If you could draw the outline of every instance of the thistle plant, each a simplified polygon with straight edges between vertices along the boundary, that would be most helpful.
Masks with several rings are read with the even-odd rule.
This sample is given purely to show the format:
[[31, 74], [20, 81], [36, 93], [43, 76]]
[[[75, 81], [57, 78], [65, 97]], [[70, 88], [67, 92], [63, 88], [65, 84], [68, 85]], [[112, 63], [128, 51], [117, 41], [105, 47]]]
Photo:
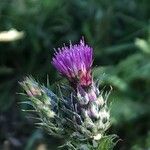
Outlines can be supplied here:
[[106, 92], [99, 90], [99, 83], [94, 81], [92, 73], [93, 55], [93, 49], [85, 43], [83, 39], [81, 39], [79, 44], [72, 45], [63, 47], [56, 50], [55, 54], [52, 60], [52, 64], [57, 70], [61, 75], [69, 81], [68, 85], [58, 85], [59, 92], [56, 94], [52, 92], [49, 88], [44, 86], [40, 84], [30, 77], [26, 77], [24, 81], [20, 83], [29, 99], [28, 104], [32, 105], [34, 109], [37, 113], [39, 117], [39, 121], [41, 121], [36, 124], [47, 130], [49, 134], [55, 136], [66, 139], [63, 145], [58, 147], [58, 149], [79, 150], [112, 150], [115, 144], [113, 140], [117, 137], [114, 135], [106, 135], [106, 131], [110, 126], [110, 107], [107, 100], [110, 93], [110, 91]]

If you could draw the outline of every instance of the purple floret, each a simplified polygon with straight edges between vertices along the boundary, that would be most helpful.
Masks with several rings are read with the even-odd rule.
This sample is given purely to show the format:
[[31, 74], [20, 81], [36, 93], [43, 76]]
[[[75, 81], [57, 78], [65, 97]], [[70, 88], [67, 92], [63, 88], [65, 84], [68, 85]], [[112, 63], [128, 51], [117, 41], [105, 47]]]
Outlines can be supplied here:
[[91, 69], [93, 61], [93, 49], [87, 45], [85, 43], [83, 39], [81, 39], [79, 44], [75, 44], [75, 45], [70, 44], [70, 46], [69, 47], [65, 46], [61, 48], [58, 48], [58, 50], [55, 54], [54, 58], [52, 59], [52, 63], [57, 70], [63, 75], [67, 77], [70, 81], [74, 81], [77, 78], [80, 84], [85, 86], [91, 84], [92, 80], [91, 73]]

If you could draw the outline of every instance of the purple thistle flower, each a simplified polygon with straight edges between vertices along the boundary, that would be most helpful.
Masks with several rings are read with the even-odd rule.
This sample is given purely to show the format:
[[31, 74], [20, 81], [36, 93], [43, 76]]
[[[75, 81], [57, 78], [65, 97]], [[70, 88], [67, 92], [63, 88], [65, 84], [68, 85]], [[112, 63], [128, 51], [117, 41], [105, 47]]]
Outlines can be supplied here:
[[58, 50], [55, 54], [54, 58], [52, 59], [52, 63], [57, 70], [64, 76], [67, 77], [70, 82], [75, 85], [80, 85], [86, 87], [90, 85], [91, 85], [92, 81], [91, 69], [93, 61], [93, 49], [87, 45], [85, 43], [83, 39], [81, 39], [79, 44], [75, 44], [75, 45], [70, 44], [70, 46], [69, 47], [65, 46], [61, 48], [58, 48]]

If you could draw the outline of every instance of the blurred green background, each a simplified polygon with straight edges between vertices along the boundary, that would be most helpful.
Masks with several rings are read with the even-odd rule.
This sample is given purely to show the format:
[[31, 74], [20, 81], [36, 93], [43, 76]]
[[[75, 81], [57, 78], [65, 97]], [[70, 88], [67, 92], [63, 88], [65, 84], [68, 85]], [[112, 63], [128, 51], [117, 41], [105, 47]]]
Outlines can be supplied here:
[[24, 32], [24, 37], [19, 40], [8, 42], [0, 41], [0, 150], [52, 150], [56, 149], [56, 145], [60, 145], [61, 141], [51, 137], [41, 130], [36, 128], [33, 120], [29, 118], [21, 111], [21, 107], [19, 103], [23, 98], [15, 93], [22, 91], [18, 84], [26, 75], [32, 75], [35, 79], [45, 83], [48, 75], [51, 86], [62, 79], [51, 65], [51, 59], [54, 52], [54, 48], [60, 47], [65, 43], [69, 43], [70, 39], [73, 43], [78, 42], [83, 35], [86, 41], [94, 48], [94, 76], [101, 81], [101, 88], [105, 85], [112, 85], [113, 90], [109, 100], [112, 104], [111, 114], [112, 118], [112, 125], [107, 134], [117, 134], [121, 139], [115, 149], [118, 150], [150, 150], [150, 1], [148, 0], [0, 0], [0, 32], [9, 30], [13, 28]]

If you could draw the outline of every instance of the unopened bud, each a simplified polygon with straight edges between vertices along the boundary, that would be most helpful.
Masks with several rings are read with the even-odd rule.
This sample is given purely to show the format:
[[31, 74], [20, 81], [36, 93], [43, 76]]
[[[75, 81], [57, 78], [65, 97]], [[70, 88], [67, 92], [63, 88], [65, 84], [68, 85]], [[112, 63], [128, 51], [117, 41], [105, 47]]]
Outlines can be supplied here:
[[88, 112], [89, 116], [93, 119], [96, 119], [94, 118], [98, 119], [99, 117], [99, 108], [97, 104], [95, 103], [97, 102], [93, 102], [89, 105]]
[[91, 88], [88, 92], [88, 96], [90, 101], [95, 101], [97, 98], [97, 96], [94, 90], [92, 89]]
[[89, 99], [88, 95], [84, 90], [82, 87], [79, 87], [77, 90], [77, 99], [80, 105], [87, 105], [89, 101]]
[[40, 96], [41, 94], [41, 90], [37, 87], [32, 87], [32, 85], [29, 85], [28, 88], [28, 90], [26, 91], [29, 97], [30, 96]]
[[42, 91], [39, 86], [37, 82], [35, 82], [32, 78], [26, 77], [24, 81], [21, 83], [20, 83], [22, 87], [23, 87], [26, 92], [28, 96], [32, 97], [37, 96], [41, 96], [42, 92]]

